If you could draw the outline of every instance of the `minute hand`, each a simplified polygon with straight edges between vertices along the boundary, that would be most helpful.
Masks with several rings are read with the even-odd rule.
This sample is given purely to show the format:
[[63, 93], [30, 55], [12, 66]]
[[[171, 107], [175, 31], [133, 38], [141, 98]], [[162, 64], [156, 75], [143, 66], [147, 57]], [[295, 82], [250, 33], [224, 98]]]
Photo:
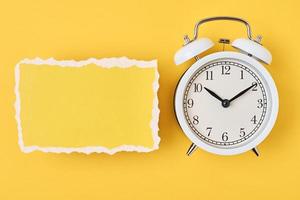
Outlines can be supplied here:
[[241, 96], [245, 93], [252, 88], [258, 84], [256, 83], [252, 85], [242, 91], [229, 100], [229, 102], [230, 102], [236, 99]]

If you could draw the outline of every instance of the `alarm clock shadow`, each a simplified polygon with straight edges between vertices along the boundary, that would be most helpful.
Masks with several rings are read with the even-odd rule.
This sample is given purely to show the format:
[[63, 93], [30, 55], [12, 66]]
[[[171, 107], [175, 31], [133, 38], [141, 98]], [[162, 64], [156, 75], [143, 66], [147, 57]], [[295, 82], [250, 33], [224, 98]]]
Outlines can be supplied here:
[[[285, 83], [289, 81], [283, 79], [283, 74], [285, 74], [286, 69], [281, 68], [277, 66], [280, 66], [284, 64], [275, 59], [271, 66], [265, 66], [266, 68], [272, 76], [276, 85], [278, 92], [279, 102], [279, 106], [277, 118], [276, 122], [271, 132], [268, 136], [259, 146], [262, 152], [262, 155], [266, 154], [271, 157], [276, 156], [276, 157], [284, 155], [290, 146], [291, 138], [295, 137], [294, 131], [291, 131], [293, 127], [297, 127], [299, 123], [298, 116], [297, 114], [299, 109], [299, 104], [295, 94], [297, 94], [294, 87]], [[286, 122], [288, 118], [288, 124]], [[275, 50], [270, 49], [275, 52]], [[296, 139], [292, 141], [297, 141]]]

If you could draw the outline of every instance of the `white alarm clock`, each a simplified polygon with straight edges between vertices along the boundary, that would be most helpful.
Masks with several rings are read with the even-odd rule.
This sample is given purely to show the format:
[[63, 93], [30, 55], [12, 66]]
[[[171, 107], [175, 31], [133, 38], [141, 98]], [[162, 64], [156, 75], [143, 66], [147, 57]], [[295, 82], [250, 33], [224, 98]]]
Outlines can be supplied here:
[[[242, 153], [252, 149], [258, 157], [259, 153], [257, 147], [269, 134], [275, 123], [277, 116], [279, 104], [277, 90], [274, 82], [270, 74], [262, 64], [271, 64], [272, 57], [269, 51], [261, 45], [261, 35], [253, 40], [250, 26], [248, 22], [240, 18], [232, 17], [215, 17], [204, 19], [198, 22], [195, 26], [193, 39], [191, 40], [186, 36], [184, 37], [185, 43], [183, 47], [177, 51], [174, 58], [176, 66], [192, 58], [197, 60], [182, 76], [176, 88], [174, 103], [175, 114], [179, 124], [185, 134], [192, 142], [187, 154], [189, 155], [198, 147], [212, 153], [223, 155], [232, 155]], [[197, 39], [199, 26], [204, 23], [216, 20], [230, 20], [241, 22], [246, 25], [248, 38], [235, 39], [231, 44], [238, 51], [224, 51], [216, 52], [200, 58], [198, 55], [211, 48], [214, 44], [210, 39], [206, 38]], [[218, 42], [225, 44], [230, 44], [229, 39], [222, 39]]]

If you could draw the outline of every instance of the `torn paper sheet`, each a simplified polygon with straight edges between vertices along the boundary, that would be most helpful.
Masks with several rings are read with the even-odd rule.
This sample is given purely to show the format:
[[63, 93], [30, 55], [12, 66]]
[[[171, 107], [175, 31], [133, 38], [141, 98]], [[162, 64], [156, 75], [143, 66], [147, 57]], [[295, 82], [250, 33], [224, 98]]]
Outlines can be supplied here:
[[25, 59], [18, 63], [15, 69], [15, 75], [16, 83], [15, 87], [16, 101], [15, 105], [18, 130], [19, 145], [22, 151], [27, 153], [37, 150], [45, 152], [61, 153], [80, 152], [84, 153], [103, 152], [110, 154], [121, 151], [127, 151], [148, 152], [159, 148], [158, 126], [159, 114], [157, 91], [159, 87], [158, 78], [157, 61], [138, 61], [123, 57], [119, 58], [90, 59], [83, 61], [59, 61], [52, 59], [43, 60], [38, 58], [34, 59]]

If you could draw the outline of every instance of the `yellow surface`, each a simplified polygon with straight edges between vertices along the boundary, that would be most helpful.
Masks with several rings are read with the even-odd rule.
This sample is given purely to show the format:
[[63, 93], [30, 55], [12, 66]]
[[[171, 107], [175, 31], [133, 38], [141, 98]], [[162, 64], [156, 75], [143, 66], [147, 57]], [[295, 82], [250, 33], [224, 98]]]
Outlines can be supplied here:
[[[225, 1], [154, 1], [74, 1], [11, 1], [2, 1], [0, 8], [1, 35], [0, 40], [1, 55], [0, 64], [0, 156], [1, 160], [0, 171], [0, 199], [62, 199], [66, 200], [87, 199], [241, 199], [300, 199], [300, 129], [299, 125], [300, 117], [300, 78], [299, 42], [300, 28], [300, 4], [296, 1], [264, 1], [260, 0], [252, 1], [229, 0]], [[27, 154], [21, 152], [17, 143], [17, 130], [14, 115], [14, 66], [22, 58], [39, 56], [43, 58], [54, 57], [58, 59], [72, 59], [81, 60], [92, 57], [124, 56], [140, 59], [148, 59], [158, 58], [159, 70], [161, 77], [159, 95], [161, 113], [160, 118], [160, 135], [162, 139], [159, 150], [151, 153], [119, 153], [113, 156], [102, 154], [85, 155], [81, 154], [49, 154], [38, 152]], [[186, 157], [185, 152], [190, 143], [182, 133], [174, 117], [172, 104], [174, 88], [180, 76], [188, 66], [187, 63], [177, 68], [173, 63], [174, 52], [182, 45], [182, 36], [187, 33], [191, 35], [196, 21], [204, 17], [217, 15], [233, 15], [245, 18], [252, 23], [254, 33], [264, 35], [263, 43], [273, 53], [273, 63], [268, 69], [276, 81], [280, 97], [280, 109], [277, 123], [269, 137], [260, 145], [261, 157], [257, 158], [251, 152], [231, 157], [216, 156], [199, 150], [191, 157]], [[238, 24], [216, 22], [212, 24], [204, 25], [200, 35], [210, 37], [216, 41], [221, 37], [235, 38], [245, 36], [245, 28]]]
[[123, 145], [133, 145], [146, 147], [151, 149], [154, 144], [150, 125], [152, 117], [152, 113], [154, 94], [152, 85], [155, 80], [155, 68], [139, 68], [134, 66], [129, 68], [122, 68], [118, 67], [108, 68], [102, 68], [93, 64], [82, 67], [67, 67], [27, 64], [20, 64], [20, 85], [19, 87], [21, 103], [21, 121], [23, 137], [25, 146], [54, 147], [76, 147], [99, 146], [106, 147], [110, 149], [116, 147]]

